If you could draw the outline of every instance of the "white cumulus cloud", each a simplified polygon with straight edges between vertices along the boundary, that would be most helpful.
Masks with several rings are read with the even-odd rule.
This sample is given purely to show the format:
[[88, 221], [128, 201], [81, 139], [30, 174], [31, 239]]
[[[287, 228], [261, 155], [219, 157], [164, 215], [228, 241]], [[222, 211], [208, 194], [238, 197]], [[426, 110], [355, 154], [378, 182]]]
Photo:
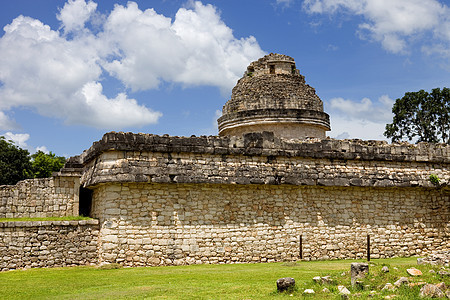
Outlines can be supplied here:
[[[190, 6], [180, 8], [173, 19], [157, 13], [154, 9], [141, 10], [135, 2], [128, 2], [126, 6], [116, 5], [111, 12], [98, 18], [95, 1], [69, 0], [58, 13], [57, 18], [61, 23], [61, 30], [56, 30], [36, 19], [20, 16], [4, 27], [4, 34], [0, 39], [0, 128], [11, 131], [15, 126], [14, 122], [4, 113], [17, 107], [30, 108], [44, 116], [60, 118], [69, 124], [80, 124], [106, 129], [119, 130], [125, 127], [140, 126], [156, 123], [162, 115], [127, 95], [127, 88], [137, 91], [157, 88], [161, 82], [177, 83], [185, 86], [206, 85], [215, 86], [228, 93], [249, 63], [264, 54], [254, 37], [240, 38], [234, 37], [231, 29], [224, 23], [215, 7], [197, 2], [190, 2]], [[122, 92], [110, 98], [105, 95], [104, 88], [111, 75], [122, 83]]]
[[3, 134], [0, 135], [3, 136], [4, 136], [7, 141], [11, 141], [17, 146], [23, 149], [27, 149], [28, 148], [27, 141], [30, 137], [30, 135], [26, 133], [23, 133], [15, 134], [11, 132], [7, 132]]
[[102, 92], [102, 85], [97, 82], [88, 82], [75, 97], [79, 99], [79, 103], [83, 103], [84, 113], [81, 108], [78, 113], [68, 116], [68, 122], [76, 124], [80, 123], [96, 127], [98, 123], [108, 127], [118, 126], [120, 128], [130, 126], [139, 126], [146, 123], [153, 123], [157, 122], [158, 118], [162, 116], [162, 113], [153, 111], [142, 105], [139, 105], [135, 99], [129, 99], [126, 94], [120, 93], [115, 99], [108, 99]]
[[339, 98], [332, 98], [330, 101], [330, 108], [338, 114], [343, 115], [350, 119], [360, 119], [368, 121], [378, 122], [382, 122], [386, 123], [392, 120], [392, 115], [391, 111], [394, 101], [386, 95], [382, 95], [378, 100], [375, 105], [369, 98], [364, 98], [360, 101], [355, 101], [338, 97]]
[[382, 95], [377, 101], [373, 101], [368, 98], [364, 98], [360, 101], [356, 101], [348, 99], [338, 98], [331, 99], [327, 104], [327, 110], [331, 117], [331, 128], [332, 126], [331, 136], [337, 138], [353, 138], [376, 139], [385, 139], [383, 135], [385, 124], [392, 122], [392, 107], [395, 101], [386, 95]]
[[27, 141], [30, 139], [30, 134], [26, 133], [21, 133], [5, 132], [7, 133], [0, 134], [0, 136], [4, 137], [6, 141], [11, 141], [17, 146], [23, 149], [27, 150], [32, 154], [38, 151], [41, 151], [47, 154], [49, 153], [49, 151], [46, 146], [41, 146], [34, 148], [28, 145]]
[[205, 85], [216, 86], [227, 92], [233, 87], [248, 63], [264, 54], [254, 37], [238, 39], [233, 36], [232, 31], [221, 19], [215, 7], [211, 5], [204, 5], [200, 2], [193, 2], [190, 8], [180, 8], [173, 20], [157, 13], [152, 9], [140, 10], [135, 2], [130, 2], [125, 6], [117, 5], [108, 17], [102, 37], [106, 41], [116, 50], [117, 57], [113, 60], [105, 62], [104, 66], [108, 71], [134, 90], [143, 90], [157, 87], [161, 81], [170, 81], [189, 86], [196, 85]]
[[85, 24], [90, 18], [97, 8], [97, 4], [91, 1], [87, 3], [83, 0], [69, 0], [60, 11], [59, 15], [57, 15], [57, 19], [61, 22], [65, 32], [69, 32], [83, 29]]
[[408, 51], [408, 45], [418, 38], [420, 39], [420, 35], [432, 35], [436, 41], [444, 41], [447, 45], [450, 41], [450, 8], [446, 5], [436, 0], [325, 0], [304, 0], [303, 6], [309, 13], [329, 14], [333, 14], [341, 12], [362, 16], [365, 21], [359, 25], [359, 33], [361, 37], [371, 39], [381, 43], [384, 48], [389, 51], [395, 53], [404, 53]]

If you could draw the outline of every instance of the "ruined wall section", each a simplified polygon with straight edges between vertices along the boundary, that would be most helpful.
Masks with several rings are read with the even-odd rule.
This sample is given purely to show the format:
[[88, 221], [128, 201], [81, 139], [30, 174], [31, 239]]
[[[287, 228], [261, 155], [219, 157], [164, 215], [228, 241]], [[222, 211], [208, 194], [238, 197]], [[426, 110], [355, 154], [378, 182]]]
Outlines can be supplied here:
[[282, 74], [272, 75], [269, 74], [257, 76], [254, 78], [248, 76], [241, 78], [233, 89], [232, 93], [232, 97], [223, 108], [223, 114], [227, 114], [241, 111], [261, 109], [302, 109], [318, 111], [323, 111], [323, 102], [316, 94], [315, 89], [305, 83], [304, 78], [298, 74], [292, 75]]
[[[311, 137], [326, 138], [325, 132], [330, 130], [329, 116], [323, 110], [323, 102], [317, 95], [314, 88], [306, 84], [304, 76], [297, 69], [293, 58], [285, 55], [271, 53], [258, 60], [251, 63], [244, 75], [233, 88], [231, 98], [223, 107], [222, 111], [223, 115], [218, 120], [219, 136], [240, 136], [247, 133], [257, 132], [261, 129], [272, 132], [277, 136], [287, 138], [306, 138]], [[278, 125], [286, 126], [282, 131]]]
[[38, 221], [16, 222], [0, 222], [0, 270], [3, 271], [25, 268], [48, 267], [59, 267], [97, 264], [98, 260], [98, 249], [99, 224], [98, 220], [83, 220], [79, 221]]
[[401, 256], [425, 255], [437, 250], [449, 250], [450, 220], [449, 195], [436, 188], [336, 187], [273, 185], [189, 184], [110, 183], [97, 186], [94, 192], [94, 203], [93, 212], [102, 225], [99, 249], [100, 262], [118, 263], [128, 266], [171, 265], [216, 263], [295, 261], [300, 258], [300, 235], [302, 239], [303, 260], [327, 259], [360, 259], [366, 257], [366, 236], [371, 236], [371, 258], [382, 258]]
[[102, 183], [115, 182], [182, 183], [251, 184], [327, 186], [392, 187], [435, 187], [428, 178], [432, 174], [437, 175], [443, 184], [450, 182], [449, 164], [450, 160], [450, 146], [442, 144], [388, 144], [384, 142], [351, 140], [334, 140], [330, 139], [299, 141], [279, 139], [267, 132], [247, 134], [242, 137], [175, 137], [125, 133], [108, 133], [77, 159], [85, 165], [81, 181], [83, 185], [90, 186]]
[[6, 185], [0, 186], [0, 218], [21, 218], [25, 217], [29, 218], [38, 217], [57, 217], [78, 215], [79, 176], [79, 172], [77, 176], [71, 176], [68, 174], [47, 178], [30, 179], [18, 182], [16, 185]]
[[[130, 266], [248, 262], [267, 262], [299, 259], [299, 237], [302, 235], [304, 259], [328, 259], [361, 258], [365, 256], [367, 234], [371, 236], [372, 257], [385, 257], [423, 255], [436, 250], [448, 250], [450, 231], [449, 190], [445, 184], [449, 182], [449, 146], [424, 144], [416, 145], [354, 140], [346, 141], [326, 139], [305, 141], [278, 139], [266, 132], [248, 134], [241, 137], [175, 137], [125, 133], [109, 133], [76, 159], [85, 166], [81, 181], [84, 186], [93, 189], [93, 217], [98, 218], [101, 225], [99, 251], [100, 262], [115, 262]], [[434, 186], [428, 178], [433, 173], [441, 179], [441, 187]]]

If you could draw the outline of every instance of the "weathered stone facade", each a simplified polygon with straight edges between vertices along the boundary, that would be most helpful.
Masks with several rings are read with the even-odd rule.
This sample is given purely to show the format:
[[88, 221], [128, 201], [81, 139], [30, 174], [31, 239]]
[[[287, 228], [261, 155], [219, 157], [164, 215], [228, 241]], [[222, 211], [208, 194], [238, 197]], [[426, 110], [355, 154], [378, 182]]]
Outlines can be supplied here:
[[428, 178], [433, 173], [446, 182], [450, 181], [448, 166], [450, 162], [450, 147], [443, 144], [390, 144], [378, 141], [315, 139], [303, 141], [296, 141], [280, 139], [268, 132], [247, 134], [240, 137], [175, 137], [127, 133], [108, 133], [78, 158], [78, 164], [84, 165], [81, 183], [88, 187], [99, 183], [122, 182], [180, 183], [277, 184], [340, 186], [393, 187], [435, 187]]
[[98, 264], [98, 259], [97, 246], [99, 230], [98, 220], [84, 220], [80, 221], [38, 221], [16, 222], [0, 222], [0, 270], [4, 271], [21, 268], [48, 267], [56, 267]]
[[[35, 217], [76, 215], [83, 210], [96, 219], [86, 223], [50, 221], [46, 222], [0, 222], [0, 269], [102, 263], [118, 263], [129, 266], [288, 261], [298, 260], [361, 258], [366, 256], [367, 236], [371, 237], [371, 258], [419, 255], [450, 250], [450, 146], [443, 144], [390, 144], [381, 141], [337, 140], [325, 138], [325, 131], [329, 129], [329, 117], [323, 110], [323, 103], [296, 69], [294, 59], [283, 55], [271, 54], [251, 64], [233, 91], [232, 99], [224, 106], [223, 115], [219, 120], [220, 136], [180, 137], [110, 132], [80, 155], [69, 159], [64, 168], [52, 178], [25, 181], [13, 186], [0, 187], [0, 217]], [[430, 182], [430, 175], [436, 175], [440, 183]]]
[[0, 186], [0, 218], [49, 217], [57, 217], [78, 215], [78, 210], [79, 176], [54, 176], [56, 177], [24, 180], [15, 185], [8, 185]]
[[323, 110], [323, 101], [315, 94], [315, 89], [305, 83], [305, 79], [296, 67], [294, 59], [289, 56], [271, 53], [256, 61], [251, 63], [244, 75], [233, 89], [231, 98], [223, 107], [223, 115], [218, 119], [219, 135], [224, 136], [235, 136], [253, 132], [269, 131], [274, 132], [277, 136], [287, 138], [305, 138], [310, 137], [325, 138], [325, 132], [330, 130], [329, 116]]
[[322, 187], [315, 186], [257, 185], [123, 183], [119, 184], [100, 184], [95, 191], [94, 216], [99, 218], [102, 225], [100, 255], [101, 261], [112, 263], [116, 262], [130, 266], [215, 263], [294, 261], [300, 258], [299, 238], [302, 234], [303, 258], [308, 260], [362, 258], [366, 257], [366, 236], [371, 235], [371, 258], [381, 258], [399, 256], [424, 255], [436, 250], [448, 249], [450, 234], [448, 196], [436, 189], [398, 188]]
[[257, 262], [299, 259], [299, 236], [302, 235], [304, 259], [360, 258], [366, 255], [366, 237], [371, 235], [372, 258], [428, 254], [435, 250], [448, 250], [450, 237], [449, 189], [432, 185], [429, 179], [430, 174], [435, 174], [444, 182], [449, 182], [449, 146], [422, 144], [415, 145], [353, 140], [312, 140], [300, 142], [276, 138], [270, 133], [248, 134], [241, 137], [170, 137], [125, 133], [110, 133], [79, 157], [79, 163], [85, 166], [81, 183], [94, 190], [92, 215], [101, 221], [99, 260], [106, 262], [118, 262], [129, 266], [204, 263]]

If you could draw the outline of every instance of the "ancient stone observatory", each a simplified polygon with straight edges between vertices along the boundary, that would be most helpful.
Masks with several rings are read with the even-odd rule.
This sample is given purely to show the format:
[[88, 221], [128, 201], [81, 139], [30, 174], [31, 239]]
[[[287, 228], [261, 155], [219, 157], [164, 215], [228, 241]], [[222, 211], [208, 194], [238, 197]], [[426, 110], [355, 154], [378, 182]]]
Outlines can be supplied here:
[[218, 119], [220, 136], [226, 136], [241, 135], [245, 133], [266, 131], [273, 132], [276, 136], [288, 138], [304, 138], [308, 137], [325, 138], [325, 132], [330, 130], [329, 116], [323, 110], [323, 103], [313, 88], [305, 83], [305, 79], [296, 68], [294, 59], [288, 56], [272, 53], [250, 64], [246, 71], [233, 90], [231, 98], [223, 107], [223, 116]]
[[[291, 57], [271, 54], [251, 64], [234, 89], [232, 97], [226, 104], [219, 122], [220, 136], [178, 137], [110, 132], [80, 155], [70, 159], [62, 170], [51, 179], [23, 181], [14, 186], [0, 186], [0, 217], [89, 215], [95, 219], [83, 221], [0, 222], [0, 269], [106, 263], [118, 263], [128, 266], [170, 265], [210, 263], [263, 262], [326, 259], [361, 258], [366, 256], [367, 236], [371, 237], [371, 258], [401, 256], [424, 255], [437, 250], [450, 250], [450, 146], [443, 144], [389, 144], [380, 141], [338, 140], [325, 138], [325, 131], [330, 129], [328, 115], [323, 112], [322, 102], [299, 74]], [[435, 175], [441, 180], [433, 185], [429, 175]]]
[[72, 159], [73, 166], [80, 166], [82, 186], [93, 191], [91, 215], [100, 221], [99, 258], [100, 262], [119, 263], [131, 266], [207, 263], [266, 262], [299, 259], [301, 246], [303, 259], [354, 258], [365, 257], [367, 236], [370, 235], [372, 257], [384, 257], [422, 255], [437, 250], [450, 249], [450, 213], [448, 188], [435, 186], [428, 179], [434, 173], [444, 182], [449, 182], [450, 147], [442, 144], [392, 144], [371, 141], [319, 139], [298, 141], [279, 138], [268, 132], [246, 134], [239, 137], [177, 137], [111, 132], [80, 156]]

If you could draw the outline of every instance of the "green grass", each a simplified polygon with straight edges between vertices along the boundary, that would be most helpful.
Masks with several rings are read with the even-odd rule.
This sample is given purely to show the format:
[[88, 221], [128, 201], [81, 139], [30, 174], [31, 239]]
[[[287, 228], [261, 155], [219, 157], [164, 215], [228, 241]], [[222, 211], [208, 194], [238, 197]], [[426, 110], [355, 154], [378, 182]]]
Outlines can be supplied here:
[[67, 216], [65, 217], [52, 217], [32, 218], [0, 218], [0, 222], [11, 222], [30, 221], [69, 221], [88, 220], [93, 218], [78, 216]]
[[[289, 298], [340, 299], [336, 292], [338, 283], [346, 285], [352, 293], [360, 293], [359, 299], [366, 299], [371, 289], [380, 289], [388, 281], [393, 283], [401, 276], [407, 276], [405, 269], [413, 265], [424, 273], [422, 277], [410, 279], [416, 281], [426, 281], [436, 283], [442, 281], [437, 274], [431, 274], [427, 270], [438, 267], [424, 266], [416, 266], [416, 258], [399, 258], [401, 259], [378, 260], [371, 261], [370, 274], [363, 284], [371, 286], [359, 291], [350, 287], [350, 264], [356, 261], [323, 261], [288, 263], [216, 265], [200, 265], [169, 267], [129, 268], [107, 268], [83, 267], [19, 270], [0, 273], [0, 299], [193, 299], [258, 299]], [[282, 277], [295, 277], [297, 289], [292, 295], [276, 292], [276, 280]], [[383, 299], [384, 295], [395, 294], [400, 295], [397, 299], [415, 299], [420, 287], [412, 289], [405, 287], [393, 293], [381, 293], [371, 299]], [[330, 275], [335, 282], [327, 287], [334, 293], [326, 294], [321, 292], [324, 286], [313, 282], [312, 277]], [[307, 288], [313, 288], [317, 293], [312, 296], [303, 296], [302, 292]], [[391, 271], [385, 274], [381, 274], [382, 265], [388, 265]], [[341, 275], [345, 270], [346, 276]], [[450, 285], [449, 279], [445, 283]]]

